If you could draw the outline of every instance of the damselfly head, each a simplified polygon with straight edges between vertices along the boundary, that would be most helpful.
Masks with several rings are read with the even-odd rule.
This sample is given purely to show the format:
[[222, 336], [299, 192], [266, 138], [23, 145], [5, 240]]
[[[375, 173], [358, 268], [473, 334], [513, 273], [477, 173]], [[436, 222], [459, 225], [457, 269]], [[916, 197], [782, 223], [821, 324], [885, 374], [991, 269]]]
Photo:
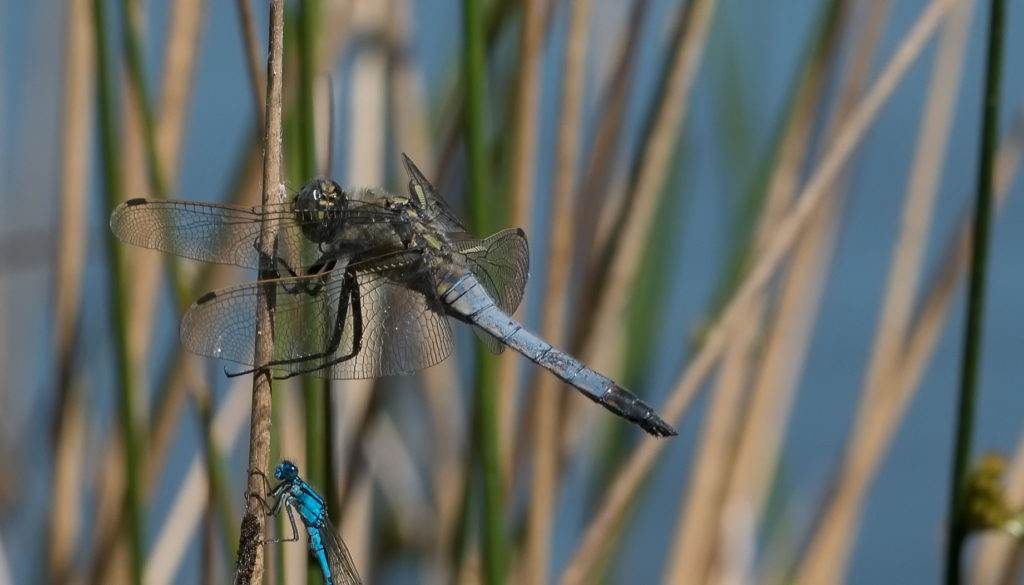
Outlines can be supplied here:
[[283, 460], [277, 467], [274, 474], [275, 478], [285, 481], [293, 480], [298, 477], [298, 469], [295, 464], [287, 460]]
[[336, 182], [321, 178], [308, 183], [295, 197], [292, 202], [292, 210], [306, 237], [317, 244], [330, 240], [338, 226], [336, 220], [343, 212], [347, 194]]

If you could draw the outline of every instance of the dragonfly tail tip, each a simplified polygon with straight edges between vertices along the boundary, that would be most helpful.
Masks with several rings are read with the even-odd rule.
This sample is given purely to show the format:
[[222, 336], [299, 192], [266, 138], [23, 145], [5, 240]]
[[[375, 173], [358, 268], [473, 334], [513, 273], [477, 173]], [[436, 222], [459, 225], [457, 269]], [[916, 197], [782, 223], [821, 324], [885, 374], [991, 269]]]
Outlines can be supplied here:
[[664, 437], [675, 436], [678, 434], [675, 429], [659, 417], [653, 414], [652, 417], [644, 421], [642, 425], [643, 429], [650, 434], [657, 437]]

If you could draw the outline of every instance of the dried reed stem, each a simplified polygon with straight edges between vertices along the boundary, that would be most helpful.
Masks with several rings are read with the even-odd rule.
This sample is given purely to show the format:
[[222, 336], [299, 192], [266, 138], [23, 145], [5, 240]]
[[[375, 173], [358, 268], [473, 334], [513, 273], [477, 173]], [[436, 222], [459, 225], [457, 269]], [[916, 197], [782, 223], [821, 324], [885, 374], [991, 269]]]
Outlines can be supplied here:
[[56, 414], [54, 422], [54, 491], [49, 523], [47, 568], [51, 582], [63, 582], [69, 579], [75, 540], [79, 532], [81, 519], [80, 498], [81, 493], [83, 432], [81, 402], [76, 385], [71, 382], [72, 357], [75, 335], [80, 318], [80, 306], [85, 253], [85, 229], [88, 165], [92, 128], [89, 115], [94, 105], [94, 87], [92, 82], [95, 69], [94, 44], [89, 18], [89, 3], [85, 0], [76, 0], [68, 3], [65, 38], [63, 123], [64, 133], [61, 167], [61, 195], [57, 263], [55, 278], [54, 352], [58, 369]]
[[666, 582], [679, 583], [705, 583], [711, 567], [720, 521], [719, 516], [727, 478], [728, 464], [733, 452], [737, 431], [742, 415], [743, 400], [759, 331], [760, 315], [753, 313], [758, 307], [751, 305], [745, 319], [748, 327], [738, 328], [724, 351], [720, 374], [710, 402], [695, 463], [692, 468], [691, 479], [676, 526], [674, 545], [670, 550], [666, 570]]
[[[164, 49], [159, 108], [154, 108], [152, 104], [140, 104], [138, 109], [144, 129], [141, 137], [149, 143], [145, 149], [133, 148], [137, 152], [152, 151], [153, 156], [149, 163], [158, 167], [150, 173], [156, 180], [157, 195], [163, 196], [174, 190], [192, 87], [192, 81], [200, 40], [205, 2], [201, 0], [186, 0], [175, 4], [168, 27]], [[134, 262], [132, 271], [133, 277], [132, 327], [130, 333], [137, 376], [136, 387], [144, 389], [147, 377], [144, 372], [152, 334], [159, 283], [165, 260], [159, 259]], [[176, 422], [180, 410], [173, 407], [181, 404], [180, 386], [171, 384], [163, 388], [161, 406], [160, 415], [160, 423], [149, 427], [165, 430]], [[147, 458], [151, 463], [143, 473], [143, 495], [147, 494], [158, 472], [157, 464], [163, 457]], [[171, 264], [171, 277], [179, 295], [179, 304], [186, 302], [176, 265]], [[145, 82], [140, 62], [133, 74], [133, 86], [138, 88]], [[137, 260], [144, 251], [133, 249], [127, 253]], [[145, 94], [135, 91], [134, 97], [145, 100]], [[138, 171], [143, 165], [129, 165], [129, 170]], [[158, 453], [163, 444], [155, 449], [151, 446], [149, 453]], [[146, 117], [153, 111], [158, 112], [151, 120]], [[137, 35], [133, 34], [133, 43], [137, 42]], [[139, 193], [146, 188], [140, 185]]]
[[[439, 364], [423, 371], [419, 376], [423, 386], [422, 399], [426, 401], [429, 414], [431, 437], [430, 477], [434, 508], [437, 519], [430, 545], [431, 557], [440, 560], [451, 559], [453, 538], [456, 533], [461, 490], [467, 470], [461, 464], [465, 457], [466, 430], [465, 417], [457, 416], [462, 410], [458, 405], [457, 358], [453, 356]], [[393, 16], [389, 21], [388, 29], [392, 44], [391, 85], [395, 90], [390, 93], [397, 143], [416, 160], [418, 165], [431, 177], [435, 168], [429, 134], [429, 117], [423, 83], [423, 71], [411, 56], [410, 6], [408, 0], [394, 0]], [[442, 573], [442, 581], [453, 581], [452, 577]]]
[[[539, 81], [543, 48], [544, 19], [543, 0], [526, 0], [522, 5], [522, 22], [520, 31], [516, 94], [516, 110], [510, 127], [515, 131], [508, 195], [510, 206], [509, 225], [520, 227], [528, 234], [534, 233], [531, 222], [534, 200], [537, 157], [537, 130], [541, 116], [539, 106]], [[497, 392], [499, 403], [499, 459], [505, 484], [504, 491], [508, 494], [512, 482], [519, 403], [522, 362], [514, 352], [506, 352], [498, 358], [499, 375]], [[518, 313], [525, 315], [530, 298], [523, 298]]]
[[587, 363], [598, 364], [609, 363], [620, 353], [614, 341], [620, 339], [625, 309], [639, 266], [636, 261], [647, 238], [669, 167], [669, 160], [678, 138], [684, 115], [689, 105], [690, 92], [700, 65], [711, 21], [717, 4], [716, 0], [695, 0], [683, 9], [676, 51], [670, 56], [671, 62], [663, 93], [660, 97], [647, 142], [641, 147], [640, 164], [626, 221], [611, 261], [604, 293], [595, 314], [594, 333], [588, 338], [601, 343], [589, 342], [584, 352]]
[[249, 76], [251, 93], [255, 110], [260, 118], [261, 125], [265, 125], [265, 100], [264, 80], [260, 64], [262, 60], [252, 11], [249, 0], [237, 0], [238, 13], [244, 40], [247, 68]]
[[[571, 5], [565, 58], [556, 171], [550, 225], [550, 246], [547, 262], [547, 290], [543, 297], [547, 300], [542, 335], [554, 346], [563, 346], [567, 339], [569, 280], [575, 230], [572, 218], [581, 137], [582, 101], [585, 80], [585, 64], [591, 4], [590, 0], [575, 0]], [[553, 375], [540, 378], [533, 392], [533, 485], [528, 511], [523, 581], [533, 583], [547, 583], [552, 545], [552, 521], [557, 515], [554, 510], [558, 484], [559, 424], [560, 383]]]
[[[149, 585], [163, 585], [184, 579], [179, 574], [190, 547], [196, 538], [196, 532], [211, 502], [208, 487], [213, 480], [209, 474], [209, 464], [203, 461], [205, 454], [197, 453], [193, 457], [181, 479], [180, 485], [166, 515], [167, 520], [158, 532], [146, 563], [145, 582]], [[237, 442], [245, 425], [245, 403], [251, 396], [250, 390], [240, 377], [233, 383], [213, 417], [209, 441], [214, 448], [220, 446], [229, 452]], [[201, 382], [195, 368], [182, 368], [190, 370], [187, 376], [191, 382]]]
[[[362, 48], [352, 57], [351, 76], [347, 81], [350, 91], [347, 144], [346, 181], [356, 185], [379, 185], [384, 182], [387, 105], [387, 50], [382, 45], [371, 45]], [[360, 538], [345, 538], [357, 567], [367, 569], [370, 549], [366, 536], [370, 535], [374, 494], [370, 477], [352, 475], [359, 469], [355, 464], [366, 457], [358, 456], [366, 450], [365, 444], [375, 423], [370, 418], [375, 380], [340, 380], [333, 382], [338, 408], [344, 412], [338, 419], [359, 421], [362, 428], [353, 434], [349, 446], [348, 473], [345, 478], [344, 499], [345, 527], [357, 526]], [[386, 34], [392, 2], [355, 3], [351, 7], [345, 34], [351, 38], [378, 38]]]
[[179, 0], [173, 6], [166, 44], [164, 48], [161, 90], [159, 101], [159, 114], [155, 122], [155, 144], [158, 158], [162, 167], [167, 172], [168, 186], [173, 192], [178, 168], [194, 75], [206, 7], [206, 0]]
[[[851, 467], [842, 467], [837, 486], [820, 523], [818, 536], [813, 537], [800, 574], [807, 583], [824, 583], [844, 574], [857, 525], [857, 519], [873, 472], [885, 448], [883, 442], [872, 458], [851, 455], [868, 442], [864, 435], [867, 420], [876, 420], [885, 405], [890, 405], [891, 388], [888, 382], [901, 365], [908, 323], [913, 314], [913, 298], [916, 293], [936, 194], [936, 187], [955, 104], [972, 2], [961, 2], [958, 9], [950, 12], [933, 72], [933, 86], [922, 117], [921, 132], [910, 181], [902, 222], [888, 279], [888, 288], [879, 317], [876, 336], [862, 391], [862, 400], [849, 445], [850, 455], [847, 461], [858, 460], [868, 468], [860, 468], [864, 475], [854, 480], [849, 474], [855, 473]], [[900, 413], [892, 413], [888, 423], [895, 426], [901, 417]]]
[[[638, 87], [631, 81], [636, 62], [643, 26], [649, 6], [648, 0], [639, 0], [632, 5], [629, 21], [625, 26], [625, 37], [616, 53], [618, 57], [604, 87], [595, 117], [597, 121], [597, 128], [587, 151], [585, 171], [578, 191], [576, 217], [581, 226], [596, 225], [600, 218], [600, 211], [604, 206], [611, 186], [616, 154], [621, 145], [621, 136], [631, 88]], [[576, 250], [589, 252], [594, 246], [596, 229], [580, 230]], [[573, 346], [578, 342], [574, 337]]]
[[[138, 101], [147, 97], [137, 89], [144, 83], [142, 70], [137, 71], [133, 79], [130, 103], [135, 106], [126, 120], [126, 127], [134, 132], [126, 132], [125, 161], [131, 161], [144, 152], [153, 150], [153, 158], [148, 162], [160, 168], [150, 174], [162, 181], [151, 190], [161, 197], [174, 190], [192, 86], [191, 82], [198, 51], [203, 10], [202, 0], [188, 0], [175, 4], [168, 27], [164, 55], [159, 112], [149, 121], [145, 120], [156, 108]], [[167, 259], [160, 256], [153, 258], [149, 251], [129, 247], [125, 252], [131, 266], [132, 279], [131, 288], [132, 299], [129, 336], [131, 340], [133, 368], [136, 373], [135, 386], [148, 396], [147, 386], [150, 348], [154, 320], [158, 314], [159, 286]], [[137, 197], [149, 190], [141, 172], [144, 167], [140, 159], [139, 164], [126, 163], [128, 192]], [[179, 307], [188, 302], [174, 260], [170, 260], [172, 284], [177, 288]], [[152, 143], [143, 148], [137, 143], [140, 139]], [[145, 473], [151, 477], [156, 470], [147, 469]], [[138, 131], [138, 122], [142, 122], [141, 135]], [[171, 387], [165, 390], [174, 393], [177, 388]], [[171, 416], [169, 422], [175, 422], [177, 416]]]
[[[262, 202], [265, 206], [277, 201], [281, 187], [283, 24], [284, 0], [271, 0], [270, 5], [267, 81]], [[271, 370], [264, 369], [254, 373], [248, 465], [248, 494], [265, 496], [266, 487], [265, 476], [261, 474], [269, 466], [271, 409]], [[274, 288], [269, 286], [262, 289], [257, 305], [258, 334], [255, 343], [254, 363], [261, 364], [269, 362], [273, 357], [272, 322], [272, 309], [274, 301]], [[252, 558], [252, 570], [239, 571], [242, 583], [262, 583], [265, 557], [262, 548], [254, 543], [239, 542], [239, 555], [255, 546]], [[256, 497], [247, 497], [245, 515], [242, 527], [255, 520], [257, 536], [264, 533], [266, 515], [263, 501]], [[276, 236], [276, 225], [266, 221], [261, 227], [260, 239], [261, 253], [271, 257]]]
[[[924, 11], [866, 96], [842, 125], [837, 137], [801, 194], [795, 207], [781, 222], [714, 326], [710, 329], [703, 345], [672, 391], [663, 411], [666, 421], [678, 420], [720, 355], [735, 327], [743, 323], [736, 317], [742, 316], [744, 307], [757, 297], [796, 241], [799, 234], [820, 204], [831, 192], [828, 188], [847, 161], [897, 84], [923, 49], [927, 40], [939, 23], [951, 0], [935, 0]], [[634, 496], [664, 445], [665, 441], [646, 441], [635, 449], [608, 492], [562, 577], [561, 583], [582, 583], [600, 559]]]
[[522, 227], [529, 234], [535, 188], [537, 130], [539, 122], [539, 76], [543, 43], [544, 19], [543, 0], [526, 0], [523, 4], [523, 20], [520, 39], [516, 93], [517, 110], [512, 124], [516, 132], [509, 191], [511, 207], [511, 224]]
[[[687, 497], [682, 507], [675, 553], [669, 555], [668, 581], [677, 582], [714, 582], [728, 578], [742, 579], [751, 561], [743, 551], [746, 543], [754, 541], [756, 523], [749, 520], [757, 516], [770, 467], [781, 444], [781, 438], [795, 386], [796, 374], [803, 359], [826, 273], [819, 270], [831, 255], [836, 203], [828, 202], [811, 219], [783, 281], [779, 313], [771, 321], [767, 347], [757, 365], [749, 356], [759, 325], [764, 322], [768, 299], [756, 298], [742, 321], [752, 325], [738, 331], [725, 357], [708, 416], [709, 421]], [[786, 127], [778, 147], [778, 162], [768, 183], [757, 236], [757, 248], [762, 247], [792, 203], [825, 86], [825, 75], [833, 58], [844, 14], [844, 3], [833, 2], [808, 51], [813, 56], [799, 78]], [[750, 383], [749, 395], [739, 392], [736, 386]], [[756, 367], [758, 371], [752, 375], [746, 369]]]
[[[826, 265], [832, 253], [838, 203], [829, 199], [809, 221], [810, 225], [797, 246], [781, 287], [777, 309], [766, 337], [765, 347], [752, 380], [752, 387], [742, 428], [739, 433], [721, 510], [721, 523], [704, 529], [727, 532], [721, 536], [722, 550], [717, 551], [716, 580], [745, 570], [726, 548], [754, 541], [758, 521], [761, 516], [774, 466], [777, 460], [804, 358], [827, 274]], [[826, 74], [834, 58], [847, 10], [845, 3], [832, 7], [811, 51], [813, 59], [804, 73], [791, 107], [788, 125], [780, 144], [778, 162], [770, 178], [758, 234], [759, 248], [774, 231], [796, 194], [800, 172], [808, 153], [814, 122], [819, 113], [827, 79]]]
[[[583, 156], [583, 172], [576, 190], [572, 224], [576, 233], [571, 259], [577, 264], [586, 267], [580, 292], [568, 300], [573, 308], [567, 316], [570, 331], [566, 338], [566, 348], [576, 354], [589, 338], [592, 322], [591, 318], [597, 286], [598, 271], [593, 270], [599, 247], [595, 242], [602, 210], [606, 208], [609, 192], [616, 188], [613, 180], [630, 94], [638, 86], [632, 81], [645, 19], [649, 5], [648, 0], [640, 0], [630, 6], [630, 16], [618, 45], [617, 56], [605, 80], [593, 117], [596, 128]], [[577, 412], [591, 414], [595, 412], [571, 393], [560, 392], [559, 410], [563, 425], [559, 456], [561, 461], [581, 443], [586, 426], [573, 423], [578, 419]]]

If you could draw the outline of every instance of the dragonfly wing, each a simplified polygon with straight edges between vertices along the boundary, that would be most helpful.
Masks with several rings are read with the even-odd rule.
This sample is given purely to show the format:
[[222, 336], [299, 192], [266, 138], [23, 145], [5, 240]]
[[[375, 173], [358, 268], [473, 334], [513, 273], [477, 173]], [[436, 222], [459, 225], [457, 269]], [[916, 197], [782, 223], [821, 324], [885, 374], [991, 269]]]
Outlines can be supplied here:
[[[247, 207], [177, 200], [132, 199], [118, 206], [111, 215], [110, 224], [113, 233], [121, 240], [127, 243], [205, 262], [237, 265], [250, 268], [260, 268], [257, 246], [263, 221], [277, 222], [277, 241], [274, 247], [276, 256], [298, 275], [305, 274], [310, 266], [320, 259], [320, 248], [304, 234], [310, 226], [317, 227], [323, 219], [313, 214], [296, 214], [290, 202], [252, 207]], [[366, 202], [347, 202], [343, 217], [337, 218], [348, 226], [365, 225], [377, 222], [386, 212], [374, 204]]]
[[260, 233], [261, 222], [264, 218], [274, 220], [292, 216], [287, 204], [264, 207], [244, 207], [187, 201], [140, 199], [133, 199], [123, 203], [115, 209], [110, 218], [110, 226], [114, 234], [124, 242], [206, 262], [230, 264], [253, 268], [259, 267], [259, 257], [255, 245]]
[[433, 186], [408, 156], [402, 152], [403, 163], [410, 179], [409, 184], [409, 192], [412, 199], [420, 203], [421, 207], [427, 210], [430, 214], [446, 231], [456, 233], [467, 232], [467, 229], [441, 197]]
[[[455, 247], [463, 256], [470, 270], [502, 311], [511, 315], [516, 309], [521, 301], [528, 274], [529, 256], [527, 242], [521, 229], [507, 229], [493, 235], [485, 240], [466, 239], [453, 241]], [[474, 332], [489, 351], [496, 354], [501, 353], [505, 346], [497, 339], [475, 327]]]
[[505, 229], [483, 240], [467, 239], [453, 241], [454, 248], [463, 255], [467, 266], [502, 311], [509, 314], [513, 314], [521, 302], [528, 276], [529, 266], [529, 251], [524, 232], [520, 229]]
[[331, 523], [325, 518], [323, 522], [324, 526], [319, 529], [320, 536], [331, 573], [331, 579], [335, 585], [361, 585], [362, 582], [351, 556], [346, 546]]
[[371, 378], [384, 375], [407, 374], [440, 362], [451, 353], [452, 337], [447, 318], [423, 294], [399, 285], [378, 273], [357, 271], [348, 267], [340, 267], [322, 274], [250, 283], [209, 293], [193, 304], [182, 320], [180, 333], [183, 344], [192, 352], [254, 366], [254, 340], [257, 333], [256, 304], [260, 286], [271, 285], [275, 290], [273, 329], [274, 350], [272, 362], [264, 366], [294, 374], [311, 373], [321, 377], [340, 379]]

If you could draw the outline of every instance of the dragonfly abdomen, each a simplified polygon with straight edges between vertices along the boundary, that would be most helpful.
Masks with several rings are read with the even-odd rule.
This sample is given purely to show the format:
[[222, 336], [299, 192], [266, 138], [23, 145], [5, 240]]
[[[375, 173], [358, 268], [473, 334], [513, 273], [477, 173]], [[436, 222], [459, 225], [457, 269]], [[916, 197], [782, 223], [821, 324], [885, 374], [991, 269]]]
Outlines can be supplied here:
[[440, 288], [441, 298], [452, 314], [471, 323], [499, 340], [503, 343], [554, 374], [615, 414], [635, 423], [652, 435], [661, 436], [676, 435], [674, 429], [658, 416], [652, 408], [636, 396], [610, 379], [587, 367], [574, 357], [554, 347], [528, 330], [498, 307], [473, 274], [467, 273], [443, 280]]

